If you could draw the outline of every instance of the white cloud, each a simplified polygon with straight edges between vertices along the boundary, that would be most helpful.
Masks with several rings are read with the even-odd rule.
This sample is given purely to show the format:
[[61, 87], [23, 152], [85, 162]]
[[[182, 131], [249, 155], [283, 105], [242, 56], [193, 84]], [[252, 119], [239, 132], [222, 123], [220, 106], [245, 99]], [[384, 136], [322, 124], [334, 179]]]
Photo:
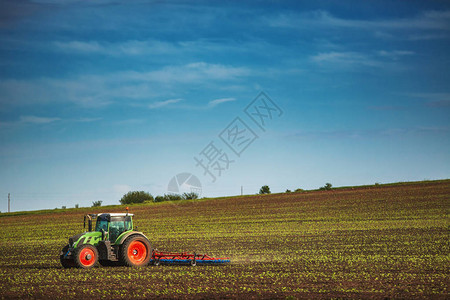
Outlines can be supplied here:
[[4, 105], [19, 105], [42, 104], [61, 102], [71, 102], [88, 107], [95, 107], [104, 106], [111, 103], [110, 91], [114, 91], [114, 87], [110, 89], [104, 79], [98, 76], [81, 76], [77, 78], [65, 79], [46, 78], [15, 80], [17, 79], [8, 79], [0, 82], [0, 103]]
[[429, 30], [430, 29], [450, 31], [450, 11], [426, 11], [414, 17], [408, 18], [404, 18], [376, 20], [367, 20], [347, 19], [336, 17], [325, 11], [320, 10], [298, 14], [283, 14], [267, 19], [267, 23], [272, 27], [293, 28], [302, 29], [314, 27], [328, 27], [337, 28], [335, 27], [369, 30], [394, 30], [417, 29]]
[[415, 52], [405, 50], [401, 50], [389, 51], [381, 50], [377, 53], [381, 56], [396, 56], [413, 55], [414, 53]]
[[199, 73], [199, 75], [205, 76], [209, 78], [222, 79], [227, 79], [239, 77], [248, 75], [249, 71], [245, 68], [235, 67], [217, 64], [210, 64], [203, 62], [197, 62], [199, 63], [194, 63], [186, 65], [187, 70], [192, 70]]
[[[216, 89], [231, 86], [240, 79], [251, 74], [250, 70], [246, 68], [217, 64], [211, 64], [203, 62], [197, 62], [183, 65], [171, 65], [158, 69], [145, 72], [125, 71], [100, 75], [85, 75], [69, 78], [45, 78], [16, 80], [10, 79], [0, 81], [0, 104], [4, 106], [13, 106], [69, 102], [84, 107], [104, 107], [115, 102], [134, 101], [143, 101], [150, 98], [173, 96], [177, 91], [185, 89], [192, 85], [205, 89], [212, 88]], [[154, 103], [157, 107], [173, 103]]]
[[137, 82], [148, 83], [152, 82], [157, 83], [168, 84], [187, 83], [191, 84], [195, 83], [200, 84], [213, 81], [235, 80], [251, 74], [250, 70], [248, 68], [231, 66], [218, 64], [211, 64], [203, 62], [196, 62], [183, 65], [169, 65], [159, 69], [146, 72], [128, 71], [115, 73], [107, 76], [108, 80], [113, 81], [118, 83], [123, 82], [130, 82], [135, 81]]
[[150, 109], [154, 109], [163, 107], [167, 106], [171, 104], [177, 103], [183, 100], [179, 98], [177, 99], [170, 99], [168, 100], [155, 102], [148, 105], [148, 106]]
[[410, 56], [416, 54], [412, 51], [403, 50], [399, 50], [389, 51], [381, 50], [377, 52], [377, 54], [378, 56], [388, 58], [393, 60], [397, 60], [402, 57], [406, 56]]
[[46, 117], [28, 116], [20, 116], [19, 121], [19, 123], [39, 124], [46, 124], [62, 120], [59, 118], [50, 118]]
[[99, 53], [104, 52], [105, 48], [95, 41], [86, 42], [80, 41], [72, 41], [68, 42], [54, 42], [54, 46], [57, 48], [67, 52], [76, 52], [89, 54], [92, 53]]
[[57, 41], [53, 42], [55, 49], [64, 52], [74, 54], [96, 54], [114, 56], [118, 56], [127, 55], [131, 56], [144, 55], [154, 55], [163, 54], [165, 55], [173, 53], [178, 50], [181, 50], [178, 45], [156, 40], [146, 40], [142, 41], [138, 40], [131, 40], [119, 43], [113, 43], [101, 41], [76, 41], [63, 42]]
[[[174, 61], [174, 58], [181, 57], [197, 57], [202, 56], [206, 53], [213, 55], [216, 53], [222, 54], [227, 53], [231, 55], [236, 53], [272, 57], [276, 55], [284, 54], [286, 50], [283, 46], [277, 44], [273, 44], [263, 40], [250, 40], [237, 42], [233, 39], [224, 39], [219, 40], [215, 39], [200, 39], [180, 41], [167, 41], [155, 39], [141, 40], [127, 40], [116, 42], [111, 42], [100, 40], [82, 40], [60, 41], [54, 41], [49, 44], [41, 44], [42, 51], [49, 51], [74, 55], [100, 55], [117, 57], [145, 56], [151, 59], [153, 56], [157, 56], [156, 60], [160, 63]], [[15, 49], [19, 50], [30, 45], [36, 48], [36, 43], [28, 44], [9, 39], [1, 39], [6, 42], [0, 46], [4, 47], [13, 45]]]
[[246, 68], [240, 67], [229, 66], [218, 64], [211, 64], [203, 62], [197, 62], [179, 66], [167, 66], [161, 69], [153, 71], [140, 73], [138, 72], [132, 72], [122, 74], [132, 80], [141, 80], [145, 82], [175, 83], [200, 83], [215, 80], [219, 81], [226, 80], [234, 80], [246, 76], [250, 74], [250, 70]]
[[139, 124], [143, 124], [147, 121], [143, 119], [124, 119], [126, 120], [122, 120], [114, 122], [114, 124], [119, 125], [130, 125]]
[[237, 100], [234, 98], [219, 98], [221, 99], [217, 99], [209, 101], [208, 106], [213, 107], [223, 103], [235, 101]]
[[319, 53], [316, 55], [311, 56], [311, 60], [314, 62], [322, 65], [327, 64], [332, 64], [342, 66], [365, 66], [376, 67], [380, 66], [380, 62], [377, 61], [368, 55], [366, 54], [355, 52], [328, 52], [324, 53]]
[[99, 121], [103, 119], [101, 118], [80, 118], [72, 120], [74, 122], [85, 123], [89, 123]]
[[319, 53], [310, 57], [310, 60], [315, 63], [322, 66], [345, 68], [367, 67], [374, 68], [390, 68], [393, 70], [403, 70], [406, 68], [397, 63], [403, 57], [414, 55], [415, 53], [411, 51], [401, 50], [388, 51], [384, 50], [366, 53], [347, 51], [338, 52], [336, 51]]
[[21, 115], [17, 120], [4, 122], [0, 122], [0, 125], [5, 127], [12, 128], [17, 126], [28, 125], [41, 125], [48, 124], [56, 122], [64, 122], [85, 123], [89, 123], [98, 121], [103, 119], [101, 118], [80, 118], [68, 119], [64, 119], [57, 117], [44, 117], [29, 115], [22, 116]]

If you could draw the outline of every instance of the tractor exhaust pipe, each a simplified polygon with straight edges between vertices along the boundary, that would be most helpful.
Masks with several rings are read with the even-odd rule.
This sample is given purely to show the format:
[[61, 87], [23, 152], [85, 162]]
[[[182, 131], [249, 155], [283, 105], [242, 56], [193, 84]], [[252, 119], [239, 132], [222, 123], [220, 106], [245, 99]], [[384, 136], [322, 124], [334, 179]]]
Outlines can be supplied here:
[[85, 215], [84, 218], [84, 230], [86, 227], [86, 217], [88, 220], [88, 231], [91, 232], [92, 230], [92, 219], [91, 215]]

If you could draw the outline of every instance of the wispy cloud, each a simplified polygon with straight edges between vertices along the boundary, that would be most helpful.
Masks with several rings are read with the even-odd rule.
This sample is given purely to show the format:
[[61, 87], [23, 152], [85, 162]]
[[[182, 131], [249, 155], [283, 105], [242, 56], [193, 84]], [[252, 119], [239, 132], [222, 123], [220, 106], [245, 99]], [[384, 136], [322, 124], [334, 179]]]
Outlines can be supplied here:
[[71, 54], [94, 54], [116, 56], [120, 56], [127, 55], [131, 56], [142, 55], [152, 55], [163, 54], [165, 55], [173, 53], [181, 46], [157, 40], [132, 40], [116, 43], [101, 41], [81, 41], [75, 40], [66, 42], [57, 41], [53, 42], [54, 49]]
[[58, 121], [62, 120], [59, 118], [40, 117], [36, 116], [20, 116], [19, 123], [38, 124], [46, 124]]
[[348, 68], [366, 67], [375, 68], [389, 68], [399, 70], [404, 70], [405, 67], [403, 67], [398, 63], [403, 57], [411, 56], [415, 54], [413, 51], [401, 50], [394, 50], [392, 51], [382, 50], [365, 53], [349, 51], [340, 51], [323, 52], [310, 56], [311, 61], [321, 66], [331, 67], [335, 67], [343, 69]]
[[97, 53], [104, 52], [105, 48], [95, 41], [90, 42], [76, 41], [71, 41], [69, 42], [54, 42], [54, 46], [58, 49], [60, 49], [67, 52], [76, 52], [89, 54], [93, 53]]
[[347, 67], [358, 66], [379, 67], [382, 65], [381, 62], [375, 59], [367, 54], [355, 52], [327, 52], [323, 53], [319, 53], [310, 57], [312, 61], [320, 65], [336, 65], [340, 67], [349, 66]]
[[72, 120], [73, 122], [86, 123], [96, 122], [102, 120], [102, 118], [77, 118], [79, 119], [74, 119]]
[[402, 57], [406, 56], [410, 56], [416, 54], [412, 51], [404, 50], [397, 50], [391, 51], [381, 50], [376, 53], [380, 56], [395, 60], [397, 60]]
[[[116, 102], [128, 100], [144, 101], [149, 98], [173, 96], [174, 91], [184, 89], [192, 85], [206, 89], [211, 88], [222, 88], [233, 85], [241, 79], [251, 74], [251, 70], [247, 68], [218, 64], [211, 64], [203, 62], [196, 62], [183, 65], [169, 65], [156, 70], [138, 72], [133, 70], [97, 75], [83, 75], [71, 78], [62, 78], [14, 79], [7, 79], [0, 82], [0, 104], [5, 106], [24, 105], [32, 105], [46, 103], [59, 103], [70, 102], [83, 107], [104, 107]], [[172, 102], [154, 104], [164, 106]]]
[[[254, 57], [264, 57], [269, 58], [278, 55], [286, 55], [286, 51], [291, 51], [281, 45], [272, 43], [262, 40], [252, 40], [237, 41], [233, 38], [213, 39], [195, 39], [182, 41], [150, 39], [144, 40], [138, 40], [136, 39], [113, 42], [101, 40], [85, 40], [55, 41], [40, 45], [40, 50], [54, 53], [58, 55], [62, 54], [77, 55], [79, 59], [93, 55], [103, 56], [116, 58], [121, 56], [125, 59], [132, 59], [136, 57], [145, 57], [146, 60], [154, 60], [159, 65], [166, 64], [164, 68], [167, 72], [172, 68], [181, 67], [173, 64], [174, 61], [179, 61], [179, 58], [200, 57], [206, 54], [213, 56], [226, 54], [227, 56], [240, 55], [246, 55]], [[0, 48], [7, 46], [13, 50], [19, 50], [31, 46], [36, 47], [36, 43], [25, 44], [10, 39], [3, 41], [0, 36]], [[227, 66], [194, 61], [183, 66], [199, 69], [204, 68], [206, 63], [207, 68], [220, 67], [231, 68]], [[244, 73], [249, 71], [241, 68], [236, 70]]]
[[124, 119], [126, 120], [121, 120], [113, 122], [113, 124], [118, 125], [134, 125], [143, 124], [147, 121], [143, 119]]
[[180, 98], [176, 99], [170, 99], [168, 100], [155, 102], [148, 105], [148, 108], [153, 109], [169, 106], [171, 104], [177, 103], [183, 100]]
[[0, 127], [5, 128], [15, 128], [21, 126], [33, 126], [44, 125], [56, 122], [61, 121], [61, 119], [56, 117], [42, 117], [30, 115], [25, 115], [27, 116], [20, 116], [18, 119], [10, 121], [1, 121], [0, 119]]
[[81, 76], [77, 78], [48, 78], [26, 79], [19, 80], [15, 79], [7, 79], [0, 82], [0, 103], [6, 106], [57, 103], [71, 102], [86, 107], [98, 107], [110, 104], [112, 99], [111, 92], [118, 89], [105, 80], [108, 75], [106, 77], [98, 76]]
[[89, 123], [96, 122], [102, 120], [102, 118], [83, 118], [85, 117], [79, 118], [67, 119], [56, 117], [45, 117], [30, 115], [24, 115], [26, 116], [21, 116], [17, 119], [12, 121], [8, 121], [0, 122], [0, 125], [6, 127], [11, 128], [19, 126], [30, 125], [43, 125], [60, 122], [69, 123]]
[[214, 81], [228, 81], [240, 79], [251, 74], [251, 70], [245, 67], [237, 67], [228, 65], [216, 64], [212, 64], [204, 62], [196, 62], [182, 65], [168, 65], [159, 69], [153, 70], [146, 72], [128, 71], [120, 72], [107, 76], [106, 78], [111, 81], [118, 82], [137, 82], [148, 83], [167, 84], [171, 85], [178, 84], [202, 84]]
[[347, 19], [337, 17], [326, 11], [320, 10], [302, 13], [280, 14], [267, 20], [268, 24], [273, 27], [278, 27], [304, 29], [308, 26], [321, 27], [332, 27], [349, 28], [361, 30], [387, 30], [422, 29], [426, 30], [429, 29], [443, 30], [447, 31], [450, 30], [450, 11], [426, 11], [414, 17], [408, 18], [400, 18], [369, 20]]
[[236, 101], [236, 99], [234, 98], [219, 98], [221, 99], [217, 99], [209, 101], [208, 106], [210, 107], [214, 107], [220, 104], [228, 102]]

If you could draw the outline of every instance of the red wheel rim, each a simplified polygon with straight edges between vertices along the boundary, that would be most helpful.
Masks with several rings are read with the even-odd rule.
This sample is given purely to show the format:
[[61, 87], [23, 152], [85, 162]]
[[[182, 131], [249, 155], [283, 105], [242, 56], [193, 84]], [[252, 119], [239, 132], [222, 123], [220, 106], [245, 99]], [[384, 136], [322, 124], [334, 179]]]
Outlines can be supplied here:
[[134, 264], [139, 264], [143, 262], [146, 259], [147, 255], [147, 249], [145, 245], [141, 242], [139, 241], [132, 241], [128, 248], [128, 257], [130, 261]]
[[95, 254], [93, 250], [89, 248], [84, 248], [86, 249], [82, 249], [79, 255], [79, 259], [80, 263], [84, 266], [92, 266], [95, 262]]

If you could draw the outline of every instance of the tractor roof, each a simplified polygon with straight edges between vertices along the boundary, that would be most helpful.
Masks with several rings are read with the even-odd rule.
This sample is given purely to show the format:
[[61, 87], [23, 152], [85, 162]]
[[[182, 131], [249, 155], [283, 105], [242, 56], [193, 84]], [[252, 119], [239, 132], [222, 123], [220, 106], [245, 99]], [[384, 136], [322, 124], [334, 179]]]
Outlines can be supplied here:
[[103, 215], [108, 215], [112, 217], [121, 217], [130, 216], [134, 216], [134, 214], [118, 213], [101, 213], [99, 214], [98, 215], [98, 216]]

